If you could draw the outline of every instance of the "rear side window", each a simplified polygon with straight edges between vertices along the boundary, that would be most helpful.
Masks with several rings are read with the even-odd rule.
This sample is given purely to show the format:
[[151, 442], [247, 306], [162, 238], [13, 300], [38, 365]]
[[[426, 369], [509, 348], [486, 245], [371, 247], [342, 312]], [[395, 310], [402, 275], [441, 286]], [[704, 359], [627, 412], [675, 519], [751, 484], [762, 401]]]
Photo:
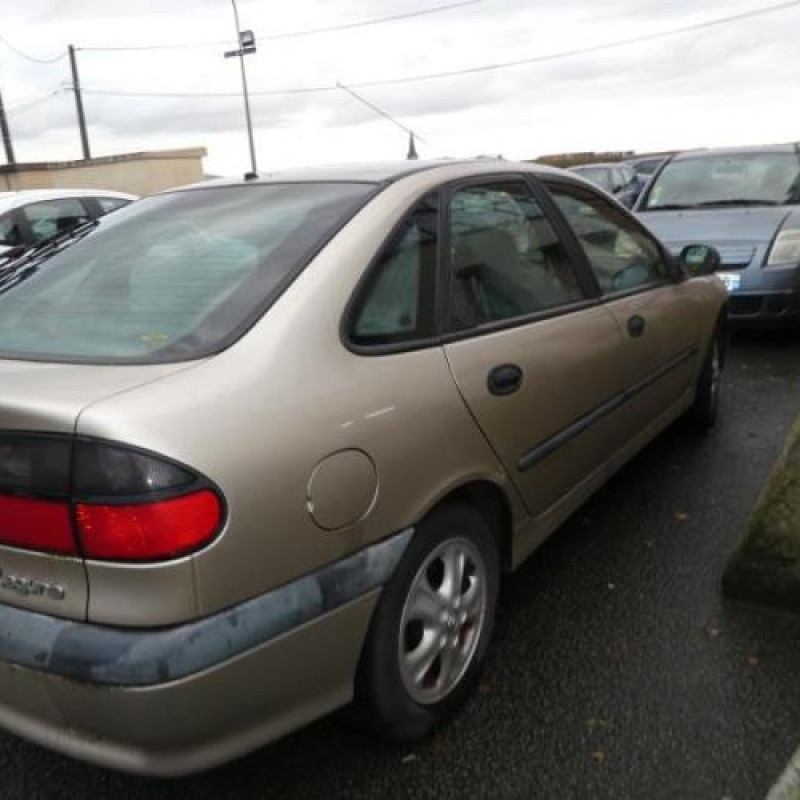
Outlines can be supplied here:
[[23, 208], [22, 212], [28, 221], [33, 238], [34, 244], [54, 235], [88, 220], [90, 216], [80, 200], [73, 198], [64, 198], [34, 203]]
[[469, 187], [457, 191], [452, 198], [450, 210], [450, 249], [452, 277], [451, 328], [461, 330], [485, 323], [521, 317], [578, 301], [584, 299], [565, 249], [540, 206], [524, 182], [510, 181]]
[[380, 257], [356, 306], [349, 338], [355, 344], [363, 346], [391, 344], [427, 338], [433, 331], [433, 300], [436, 272], [438, 226], [437, 195], [429, 195], [416, 206], [403, 222]]
[[195, 358], [214, 352], [237, 338], [260, 316], [328, 239], [367, 201], [376, 188], [371, 184], [345, 183], [301, 183], [293, 184], [256, 184], [183, 191], [146, 198], [101, 219], [96, 231], [0, 285], [0, 355], [47, 360], [128, 363], [155, 363]]
[[564, 215], [578, 239], [603, 294], [629, 291], [659, 283], [667, 279], [668, 271], [658, 246], [615, 206], [603, 198], [580, 187], [568, 187], [560, 185], [548, 187], [552, 197]]

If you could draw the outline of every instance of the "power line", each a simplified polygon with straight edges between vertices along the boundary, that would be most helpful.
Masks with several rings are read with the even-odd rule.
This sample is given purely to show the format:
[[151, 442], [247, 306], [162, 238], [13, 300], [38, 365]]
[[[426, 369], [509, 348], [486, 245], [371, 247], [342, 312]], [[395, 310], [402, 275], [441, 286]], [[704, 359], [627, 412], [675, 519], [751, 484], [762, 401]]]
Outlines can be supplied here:
[[[459, 69], [385, 79], [365, 81], [348, 81], [347, 85], [352, 89], [358, 89], [443, 79], [540, 63], [594, 53], [630, 45], [654, 41], [744, 20], [800, 6], [800, 0], [791, 0], [783, 3], [704, 21], [650, 34], [646, 34], [553, 53]], [[151, 92], [93, 89], [84, 88], [85, 92], [93, 94], [126, 97], [167, 98], [215, 97], [238, 97], [239, 93], [225, 92], [212, 93], [204, 92]], [[271, 96], [305, 94], [336, 91], [339, 87], [335, 84], [269, 90], [251, 91], [252, 96]]]
[[31, 62], [41, 64], [51, 64], [59, 61], [66, 57], [66, 52], [50, 58], [43, 58], [32, 56], [19, 49], [15, 46], [7, 39], [4, 36], [0, 35], [0, 41], [10, 50], [22, 58]]
[[[330, 26], [259, 36], [260, 41], [272, 41], [312, 36], [322, 34], [371, 26], [425, 16], [481, 3], [486, 0], [457, 0], [459, 1], [425, 9]], [[172, 44], [168, 43], [124, 46], [87, 46], [76, 48], [83, 51], [104, 52], [190, 49], [223, 46], [229, 44], [229, 40], [218, 40], [212, 42], [182, 43]]]
[[757, 9], [655, 33], [631, 37], [555, 53], [474, 67], [397, 78], [363, 82], [352, 84], [358, 88], [368, 88], [374, 86], [384, 86], [452, 77], [483, 72], [493, 71], [556, 60], [603, 51], [625, 46], [653, 41], [726, 24], [799, 6], [800, 0], [791, 0], [774, 6]]
[[11, 116], [18, 116], [50, 100], [66, 90], [62, 87], [56, 89], [30, 100], [11, 107], [6, 110], [7, 114]]
[[430, 143], [416, 132], [409, 128], [383, 109], [374, 104], [341, 82], [337, 82], [337, 88], [341, 89], [358, 101], [389, 121], [396, 126], [425, 144], [432, 147]]

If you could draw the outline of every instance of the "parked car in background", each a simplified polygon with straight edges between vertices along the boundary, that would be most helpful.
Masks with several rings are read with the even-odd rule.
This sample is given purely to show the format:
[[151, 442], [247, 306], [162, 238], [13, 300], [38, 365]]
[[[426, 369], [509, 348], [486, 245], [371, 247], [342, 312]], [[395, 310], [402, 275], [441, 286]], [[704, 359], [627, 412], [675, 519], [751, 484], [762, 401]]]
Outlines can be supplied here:
[[622, 163], [599, 163], [576, 166], [569, 169], [603, 189], [614, 196], [619, 201], [628, 208], [632, 208], [638, 196], [641, 186], [632, 167]]
[[725, 352], [727, 293], [710, 273], [715, 253], [702, 246], [686, 248], [682, 261], [702, 276], [692, 281], [641, 223], [603, 192], [567, 172], [531, 165], [479, 160], [321, 168], [198, 185], [147, 198], [59, 240], [47, 259], [32, 251], [0, 292], [0, 726], [70, 755], [129, 771], [162, 775], [189, 773], [226, 761], [354, 700], [358, 718], [394, 740], [422, 738], [451, 713], [474, 687], [492, 635], [499, 584], [604, 482], [673, 421], [688, 411], [702, 430], [714, 424]]
[[701, 241], [714, 246], [720, 253], [722, 265], [720, 274], [731, 294], [729, 306], [732, 322], [749, 326], [792, 326], [800, 324], [800, 151], [796, 144], [697, 151], [678, 154], [668, 159], [655, 175], [636, 206], [640, 218], [677, 254], [687, 242]]
[[124, 206], [137, 198], [132, 195], [108, 190], [88, 189], [55, 189], [51, 190], [26, 190], [0, 193], [0, 257], [11, 248], [16, 248], [20, 252], [68, 228], [89, 220], [95, 219]]
[[656, 172], [658, 168], [666, 159], [667, 155], [657, 155], [655, 156], [645, 156], [627, 159], [623, 163], [633, 168], [640, 181], [642, 186], [647, 183], [650, 177]]

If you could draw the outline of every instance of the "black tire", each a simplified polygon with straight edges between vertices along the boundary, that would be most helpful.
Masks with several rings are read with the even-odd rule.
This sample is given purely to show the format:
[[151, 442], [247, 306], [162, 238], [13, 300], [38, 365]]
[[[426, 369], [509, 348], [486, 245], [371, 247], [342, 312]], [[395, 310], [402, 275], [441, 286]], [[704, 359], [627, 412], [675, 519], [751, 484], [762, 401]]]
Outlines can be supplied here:
[[[461, 705], [473, 689], [480, 674], [493, 631], [500, 577], [497, 541], [484, 517], [473, 508], [462, 503], [448, 503], [432, 511], [419, 525], [396, 571], [382, 592], [371, 623], [357, 673], [352, 717], [360, 724], [393, 741], [414, 741], [425, 737]], [[460, 654], [468, 650], [472, 653], [451, 689], [442, 698], [421, 700], [412, 696], [412, 691], [427, 692], [425, 680], [410, 691], [405, 681], [409, 680], [409, 669], [401, 668], [414, 646], [415, 626], [419, 626], [419, 648], [424, 636], [438, 637], [440, 628], [409, 619], [403, 622], [407, 602], [424, 574], [427, 587], [434, 587], [439, 562], [444, 567], [445, 559], [460, 548], [471, 552], [470, 558], [481, 559], [485, 578], [482, 623], [465, 634], [468, 622], [456, 633], [452, 627], [448, 629], [453, 635], [448, 644]], [[427, 673], [432, 692], [436, 692], [437, 679], [445, 687], [443, 663], [440, 658], [440, 676], [436, 678], [435, 663]], [[479, 584], [471, 583], [477, 570], [460, 584], [462, 588], [469, 583], [471, 592]], [[449, 585], [443, 578], [436, 595], [443, 598]], [[470, 646], [461, 648], [469, 635], [473, 636]], [[423, 573], [422, 568], [430, 558], [434, 558]], [[442, 547], [448, 548], [439, 558]]]
[[697, 384], [695, 398], [691, 413], [692, 420], [696, 428], [703, 433], [710, 431], [716, 424], [719, 414], [719, 399], [723, 361], [723, 349], [721, 332], [717, 330], [711, 340]]

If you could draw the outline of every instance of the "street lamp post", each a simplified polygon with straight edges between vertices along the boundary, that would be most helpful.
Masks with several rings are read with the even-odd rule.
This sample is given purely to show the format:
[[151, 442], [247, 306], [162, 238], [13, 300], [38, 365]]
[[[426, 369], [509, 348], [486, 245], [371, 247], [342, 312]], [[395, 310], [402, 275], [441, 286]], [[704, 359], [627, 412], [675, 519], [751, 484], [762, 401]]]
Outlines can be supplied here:
[[252, 31], [248, 30], [244, 31], [240, 30], [238, 11], [235, 0], [231, 0], [233, 7], [239, 49], [224, 52], [224, 58], [239, 57], [240, 62], [246, 122], [248, 135], [251, 164], [251, 172], [245, 177], [257, 177], [257, 165], [247, 83], [244, 56], [256, 52], [255, 37]]

